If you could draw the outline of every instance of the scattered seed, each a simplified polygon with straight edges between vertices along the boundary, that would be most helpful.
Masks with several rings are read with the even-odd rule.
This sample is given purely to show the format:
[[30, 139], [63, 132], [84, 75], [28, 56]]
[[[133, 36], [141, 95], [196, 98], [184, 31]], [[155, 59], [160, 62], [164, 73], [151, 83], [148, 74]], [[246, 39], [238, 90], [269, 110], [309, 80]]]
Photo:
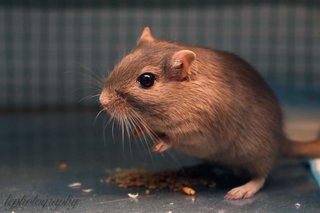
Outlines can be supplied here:
[[128, 196], [131, 198], [135, 199], [140, 195], [138, 193], [134, 194], [130, 193], [128, 193]]
[[79, 182], [76, 182], [69, 184], [68, 187], [73, 188], [80, 188], [81, 187], [81, 183]]
[[295, 206], [298, 210], [301, 206], [301, 204], [300, 203], [296, 203]]
[[[145, 194], [147, 195], [152, 191], [156, 191], [164, 189], [169, 189], [173, 191], [182, 191], [189, 195], [195, 195], [196, 192], [194, 188], [197, 186], [215, 187], [215, 183], [214, 181], [201, 178], [195, 178], [185, 177], [177, 171], [161, 171], [157, 172], [147, 171], [142, 168], [137, 168], [125, 170], [118, 168], [113, 175], [111, 175], [105, 179], [105, 183], [115, 183], [119, 187], [124, 188], [137, 187], [141, 187], [145, 189]], [[182, 188], [187, 187], [184, 189]]]
[[189, 187], [183, 187], [182, 190], [185, 194], [190, 195], [195, 195], [196, 194], [195, 190]]
[[86, 188], [88, 189], [82, 189], [83, 192], [88, 193], [92, 192], [94, 190], [90, 188]]

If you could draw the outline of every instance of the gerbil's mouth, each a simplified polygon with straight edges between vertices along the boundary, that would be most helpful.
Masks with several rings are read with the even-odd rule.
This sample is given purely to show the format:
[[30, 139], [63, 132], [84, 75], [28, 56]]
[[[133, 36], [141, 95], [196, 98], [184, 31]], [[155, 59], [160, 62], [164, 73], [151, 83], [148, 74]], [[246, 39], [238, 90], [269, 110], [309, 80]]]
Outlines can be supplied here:
[[114, 122], [115, 120], [121, 128], [121, 132], [127, 133], [129, 138], [132, 136], [143, 136], [143, 138], [162, 138], [167, 136], [164, 133], [155, 131], [150, 127], [148, 123], [144, 118], [144, 116], [142, 116], [140, 111], [136, 111], [134, 107], [130, 103], [129, 99], [127, 95], [118, 91], [114, 91], [114, 93], [111, 93], [105, 89], [100, 94], [99, 100], [104, 111], [111, 115], [110, 121]]
[[103, 105], [104, 110], [109, 114], [111, 115], [111, 117], [117, 120], [129, 120], [131, 119], [131, 115], [128, 108], [122, 104], [117, 104], [116, 103], [117, 107], [113, 106], [113, 104], [109, 104], [105, 106]]
[[99, 97], [99, 101], [102, 107], [106, 109], [107, 110], [109, 102], [110, 102], [110, 97], [108, 93], [104, 90], [103, 90], [100, 95]]
[[119, 112], [118, 110], [112, 111], [110, 109], [106, 110], [111, 116], [110, 121], [114, 122], [115, 121], [119, 124], [120, 130], [122, 133], [122, 139], [124, 139], [125, 135], [126, 134], [130, 140], [131, 136], [136, 137], [143, 138], [141, 139], [147, 140], [147, 138], [149, 138], [153, 140], [157, 138], [162, 138], [167, 136], [163, 133], [154, 132], [150, 127], [143, 119], [142, 117], [135, 112], [131, 111], [127, 109], [122, 109], [126, 111], [125, 114], [123, 111]]
[[101, 105], [107, 113], [109, 113], [113, 118], [120, 119], [125, 119], [129, 116], [128, 113], [128, 108], [126, 105], [126, 104], [125, 100], [117, 95], [113, 95], [109, 93], [105, 88], [101, 93], [99, 99], [99, 101]]
[[124, 137], [123, 133], [124, 134], [128, 134], [127, 135], [129, 139], [131, 136], [135, 137], [144, 138], [144, 140], [147, 138], [155, 139], [156, 138], [163, 138], [167, 136], [164, 133], [160, 132], [155, 132], [146, 122], [141, 115], [140, 115], [136, 112], [125, 106], [125, 103], [120, 103], [122, 104], [117, 104], [117, 107], [112, 107], [115, 105], [111, 104], [108, 104], [104, 109], [107, 113], [111, 115], [109, 123], [111, 122], [114, 123], [115, 121], [120, 125], [117, 125], [121, 128], [120, 130], [122, 133], [122, 137]]

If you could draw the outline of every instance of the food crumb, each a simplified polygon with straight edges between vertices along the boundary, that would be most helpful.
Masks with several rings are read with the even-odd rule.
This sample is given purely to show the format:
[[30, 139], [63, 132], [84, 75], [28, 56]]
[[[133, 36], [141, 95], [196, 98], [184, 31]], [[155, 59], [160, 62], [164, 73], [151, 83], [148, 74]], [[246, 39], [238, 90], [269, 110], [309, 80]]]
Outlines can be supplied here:
[[191, 196], [196, 194], [195, 190], [189, 187], [183, 187], [182, 190], [185, 194], [190, 195], [191, 195]]
[[172, 203], [171, 201], [170, 205], [174, 205], [173, 201]]
[[63, 162], [61, 163], [59, 163], [58, 168], [62, 171], [66, 171], [68, 166], [67, 163]]
[[168, 211], [165, 213], [172, 213], [172, 211]]
[[128, 196], [131, 198], [135, 199], [140, 195], [138, 193], [134, 194], [130, 193], [128, 193]]
[[79, 182], [76, 182], [69, 184], [68, 187], [73, 188], [80, 188], [81, 187], [81, 183]]
[[301, 204], [300, 203], [296, 203], [295, 206], [298, 210], [301, 206]]
[[86, 188], [88, 189], [82, 189], [83, 192], [88, 193], [92, 192], [94, 190], [90, 188]]
[[[124, 188], [137, 187], [141, 187], [145, 189], [144, 194], [148, 194], [152, 191], [158, 191], [164, 189], [169, 189], [176, 192], [182, 191], [188, 195], [195, 195], [196, 192], [194, 188], [198, 186], [203, 186], [213, 188], [211, 187], [215, 187], [215, 182], [204, 178], [200, 178], [185, 176], [178, 171], [171, 171], [169, 170], [153, 172], [154, 171], [147, 171], [143, 168], [135, 168], [131, 169], [115, 169], [119, 172], [116, 172], [105, 179], [105, 183], [115, 183], [119, 187]], [[182, 189], [187, 185], [186, 192]]]

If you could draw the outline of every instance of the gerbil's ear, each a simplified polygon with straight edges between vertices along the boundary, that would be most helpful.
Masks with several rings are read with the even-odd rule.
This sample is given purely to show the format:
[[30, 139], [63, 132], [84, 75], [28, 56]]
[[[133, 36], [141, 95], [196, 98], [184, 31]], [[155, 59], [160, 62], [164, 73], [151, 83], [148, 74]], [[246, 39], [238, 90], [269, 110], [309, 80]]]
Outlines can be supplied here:
[[137, 43], [137, 45], [147, 42], [151, 42], [155, 40], [152, 35], [151, 31], [149, 27], [145, 27]]
[[182, 80], [191, 79], [192, 75], [191, 66], [192, 62], [196, 59], [196, 55], [193, 51], [187, 50], [181, 50], [176, 52], [175, 52], [171, 58], [169, 63], [170, 65], [169, 70], [167, 70], [166, 76], [169, 78], [177, 80]]

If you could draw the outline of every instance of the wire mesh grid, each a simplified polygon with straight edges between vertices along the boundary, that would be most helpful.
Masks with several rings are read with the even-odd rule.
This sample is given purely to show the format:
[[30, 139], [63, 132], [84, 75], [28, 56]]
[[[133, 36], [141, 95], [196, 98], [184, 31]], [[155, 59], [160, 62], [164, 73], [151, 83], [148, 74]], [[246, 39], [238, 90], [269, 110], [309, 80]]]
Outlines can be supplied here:
[[0, 104], [0, 108], [75, 107], [82, 105], [91, 106], [97, 106], [97, 102], [92, 100], [79, 102], [82, 98], [97, 94], [103, 77], [110, 71], [115, 63], [128, 51], [134, 47], [137, 39], [144, 26], [150, 26], [156, 38], [178, 40], [186, 43], [197, 44], [236, 53], [253, 65], [268, 81], [276, 85], [276, 94], [283, 88], [288, 88], [314, 94], [320, 98], [320, 4], [315, 1], [221, 1], [99, 1], [40, 1], [30, 0], [28, 1], [4, 1], [0, 3]]

